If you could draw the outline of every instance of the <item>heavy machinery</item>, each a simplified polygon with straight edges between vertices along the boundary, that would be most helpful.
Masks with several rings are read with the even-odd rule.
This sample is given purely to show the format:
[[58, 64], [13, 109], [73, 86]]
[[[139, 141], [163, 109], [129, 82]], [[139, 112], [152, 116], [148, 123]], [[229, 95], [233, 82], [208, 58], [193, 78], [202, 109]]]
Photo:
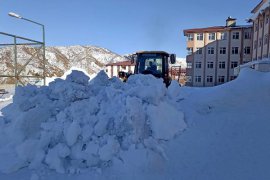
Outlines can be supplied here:
[[133, 74], [151, 74], [156, 77], [159, 78], [163, 78], [164, 82], [167, 86], [169, 86], [171, 82], [171, 78], [169, 75], [169, 63], [174, 64], [176, 60], [176, 55], [174, 54], [170, 54], [166, 52], [162, 51], [139, 51], [127, 57], [132, 61], [133, 64], [135, 61], [135, 68], [134, 73], [131, 73], [119, 72], [119, 77], [126, 81], [129, 76]]

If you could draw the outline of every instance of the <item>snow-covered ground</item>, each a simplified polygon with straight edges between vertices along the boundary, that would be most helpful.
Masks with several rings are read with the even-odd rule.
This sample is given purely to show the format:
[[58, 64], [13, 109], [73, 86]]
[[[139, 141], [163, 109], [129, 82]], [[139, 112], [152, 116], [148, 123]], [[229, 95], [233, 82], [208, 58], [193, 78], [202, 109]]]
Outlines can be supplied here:
[[0, 172], [0, 180], [33, 180], [44, 179], [52, 180], [73, 179], [78, 180], [99, 179], [134, 179], [161, 180], [168, 179], [195, 180], [199, 179], [206, 180], [252, 180], [256, 179], [265, 180], [270, 179], [270, 143], [268, 139], [270, 135], [270, 120], [269, 116], [270, 98], [270, 73], [263, 73], [247, 68], [241, 70], [239, 77], [235, 80], [220, 86], [208, 88], [199, 88], [181, 87], [174, 81], [167, 90], [163, 85], [162, 80], [147, 76], [140, 75], [132, 76], [127, 83], [123, 83], [116, 78], [109, 80], [104, 72], [88, 83], [88, 77], [76, 70], [64, 80], [59, 79], [53, 82], [47, 87], [37, 88], [33, 86], [17, 89], [13, 99], [14, 103], [2, 109], [3, 117], [0, 117]]
[[2, 116], [2, 114], [1, 109], [8, 105], [8, 104], [12, 103], [12, 100], [14, 99], [12, 99], [15, 92], [15, 86], [13, 85], [0, 85], [0, 89], [6, 89], [4, 90], [8, 93], [4, 94], [0, 94], [0, 116]]

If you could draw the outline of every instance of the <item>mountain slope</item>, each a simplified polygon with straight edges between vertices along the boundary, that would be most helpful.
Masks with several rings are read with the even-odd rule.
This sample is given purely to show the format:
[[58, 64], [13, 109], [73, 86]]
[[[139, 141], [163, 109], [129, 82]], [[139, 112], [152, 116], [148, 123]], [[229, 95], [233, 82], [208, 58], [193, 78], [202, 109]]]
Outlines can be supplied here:
[[[46, 71], [46, 77], [57, 77], [61, 76], [68, 70], [72, 67], [75, 67], [83, 69], [90, 74], [94, 74], [98, 72], [104, 68], [106, 64], [120, 61], [125, 61], [125, 58], [107, 49], [95, 46], [80, 46], [76, 46], [46, 47], [46, 58], [47, 62], [46, 67], [47, 67]], [[25, 76], [42, 75], [43, 71], [42, 70], [43, 65], [42, 56], [42, 51], [39, 47], [21, 46], [17, 46], [17, 50], [18, 54], [17, 56], [18, 68], [17, 72], [21, 75]], [[14, 47], [6, 47], [4, 48], [0, 48], [0, 65], [1, 75], [11, 75], [15, 73]], [[15, 79], [7, 78], [0, 78], [0, 82], [12, 83]]]

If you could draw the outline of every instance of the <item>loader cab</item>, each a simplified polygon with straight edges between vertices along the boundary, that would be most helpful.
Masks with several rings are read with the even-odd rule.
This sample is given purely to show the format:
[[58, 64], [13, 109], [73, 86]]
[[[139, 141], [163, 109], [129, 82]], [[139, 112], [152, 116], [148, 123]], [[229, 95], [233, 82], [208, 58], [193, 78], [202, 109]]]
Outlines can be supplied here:
[[134, 54], [133, 59], [136, 63], [134, 74], [151, 74], [156, 77], [158, 78], [162, 78], [164, 79], [164, 83], [168, 86], [170, 84], [171, 80], [169, 76], [169, 60], [171, 64], [175, 64], [175, 54], [171, 54], [171, 55], [166, 52], [162, 51], [141, 51]]

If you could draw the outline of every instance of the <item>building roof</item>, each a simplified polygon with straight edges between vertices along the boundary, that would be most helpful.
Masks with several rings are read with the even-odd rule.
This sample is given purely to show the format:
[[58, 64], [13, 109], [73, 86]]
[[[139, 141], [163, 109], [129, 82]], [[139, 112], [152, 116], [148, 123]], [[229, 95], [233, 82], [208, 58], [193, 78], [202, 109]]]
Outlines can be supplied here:
[[123, 62], [110, 63], [105, 66], [135, 66], [135, 62], [133, 63], [130, 62], [132, 61], [121, 61]]
[[184, 35], [186, 35], [188, 33], [193, 33], [208, 32], [213, 32], [220, 31], [224, 30], [224, 26], [214, 26], [212, 27], [200, 28], [188, 29], [184, 30]]
[[185, 36], [190, 33], [197, 33], [212, 32], [216, 32], [223, 31], [229, 29], [237, 29], [250, 28], [253, 26], [249, 25], [240, 25], [236, 26], [217, 26], [202, 28], [187, 29], [183, 31]]
[[268, 8], [270, 4], [270, 0], [262, 0], [251, 12], [253, 15], [249, 18], [249, 22], [251, 22], [255, 20], [261, 13], [263, 13], [264, 10]]
[[261, 0], [261, 1], [251, 12], [251, 13], [255, 13], [262, 7], [264, 3], [268, 1], [269, 0]]
[[226, 27], [232, 29], [238, 29], [247, 28], [251, 28], [254, 26], [250, 25], [238, 25], [240, 26], [236, 26]]

